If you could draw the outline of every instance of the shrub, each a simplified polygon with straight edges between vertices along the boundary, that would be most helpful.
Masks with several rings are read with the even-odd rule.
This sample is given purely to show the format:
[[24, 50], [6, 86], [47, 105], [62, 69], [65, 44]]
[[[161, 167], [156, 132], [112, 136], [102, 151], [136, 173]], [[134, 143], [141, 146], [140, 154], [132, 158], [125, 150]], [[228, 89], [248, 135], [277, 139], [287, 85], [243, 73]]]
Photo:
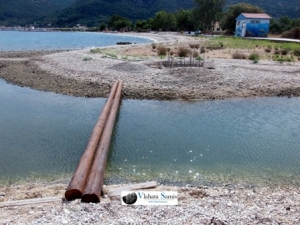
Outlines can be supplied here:
[[247, 59], [247, 55], [243, 53], [239, 52], [236, 52], [232, 54], [232, 58], [235, 59]]
[[186, 57], [190, 54], [190, 50], [184, 47], [179, 47], [178, 52], [178, 56], [181, 57]]
[[117, 58], [117, 55], [113, 53], [106, 53], [106, 55], [112, 58]]
[[198, 51], [193, 51], [193, 57], [195, 58], [199, 56], [199, 55]]
[[194, 58], [199, 61], [199, 60], [203, 60], [203, 58], [201, 56], [198, 56]]
[[97, 48], [95, 49], [91, 49], [90, 52], [94, 54], [98, 53], [102, 53], [101, 50], [102, 49]]
[[281, 51], [280, 51], [282, 55], [286, 55], [290, 52], [289, 51], [288, 49], [281, 49]]
[[83, 61], [89, 61], [93, 59], [89, 57], [85, 57], [84, 56]]
[[278, 55], [272, 58], [274, 59], [272, 60], [277, 61], [281, 63], [286, 62], [293, 62], [294, 60], [294, 58], [290, 57], [281, 57], [283, 56], [279, 57]]
[[210, 44], [207, 48], [207, 49], [212, 50], [217, 50], [222, 48], [223, 46], [221, 48], [220, 44], [210, 43]]
[[205, 47], [202, 46], [200, 49], [200, 53], [202, 54], [206, 52]]
[[282, 38], [287, 38], [296, 39], [300, 39], [300, 27], [296, 27], [288, 31], [283, 32], [281, 35]]
[[152, 49], [156, 49], [157, 48], [157, 44], [156, 43], [152, 43], [152, 45], [151, 43]]
[[167, 50], [165, 46], [161, 45], [157, 48], [157, 52], [158, 56], [165, 56], [167, 52]]
[[278, 49], [274, 51], [274, 53], [275, 55], [279, 55], [280, 53], [280, 49], [279, 51]]
[[190, 48], [194, 48], [198, 49], [200, 45], [200, 44], [195, 43], [191, 43], [189, 44]]
[[300, 48], [296, 49], [294, 49], [294, 55], [296, 56], [300, 56]]
[[273, 50], [270, 48], [265, 48], [265, 52], [268, 53], [269, 53]]
[[253, 53], [249, 55], [248, 59], [251, 60], [256, 61], [254, 60], [259, 60], [259, 55], [257, 53]]

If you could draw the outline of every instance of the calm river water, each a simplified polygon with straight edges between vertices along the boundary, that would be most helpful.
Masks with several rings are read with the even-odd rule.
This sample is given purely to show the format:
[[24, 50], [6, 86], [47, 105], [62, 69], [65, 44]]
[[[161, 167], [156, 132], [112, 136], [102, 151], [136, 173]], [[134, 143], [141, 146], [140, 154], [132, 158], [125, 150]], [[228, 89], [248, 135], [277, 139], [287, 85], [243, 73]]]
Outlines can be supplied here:
[[[217, 101], [195, 101], [197, 102], [123, 100], [121, 106], [108, 159], [106, 178], [106, 183], [155, 180], [168, 184], [176, 184], [211, 185], [229, 183], [244, 183], [248, 185], [267, 184], [299, 184], [300, 171], [300, 98], [258, 98], [256, 99], [237, 99]], [[8, 84], [0, 79], [0, 181], [6, 183], [22, 179], [42, 177], [56, 177], [72, 174], [83, 152], [94, 125], [105, 102], [103, 98], [81, 98], [43, 92]]]

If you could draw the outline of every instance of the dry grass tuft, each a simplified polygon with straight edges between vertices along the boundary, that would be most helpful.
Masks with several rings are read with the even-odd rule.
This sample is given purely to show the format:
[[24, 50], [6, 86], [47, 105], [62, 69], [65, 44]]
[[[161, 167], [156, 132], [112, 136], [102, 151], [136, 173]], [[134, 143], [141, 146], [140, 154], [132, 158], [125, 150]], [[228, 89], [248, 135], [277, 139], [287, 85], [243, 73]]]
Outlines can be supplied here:
[[232, 58], [235, 59], [247, 59], [247, 55], [243, 53], [239, 52], [236, 52], [232, 54]]
[[179, 47], [178, 52], [178, 56], [181, 57], [186, 57], [191, 53], [190, 49], [189, 49], [185, 47]]

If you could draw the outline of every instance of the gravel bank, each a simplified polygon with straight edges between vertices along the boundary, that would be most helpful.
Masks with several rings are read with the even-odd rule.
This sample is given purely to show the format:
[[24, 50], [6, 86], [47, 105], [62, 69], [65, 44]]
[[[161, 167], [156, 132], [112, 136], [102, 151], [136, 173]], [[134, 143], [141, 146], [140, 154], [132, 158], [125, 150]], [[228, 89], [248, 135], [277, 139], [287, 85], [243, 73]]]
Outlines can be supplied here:
[[[52, 203], [36, 204], [20, 206], [15, 206], [0, 208], [1, 217], [0, 224], [171, 224], [181, 224], [228, 225], [242, 224], [245, 225], [251, 224], [278, 225], [293, 225], [300, 224], [300, 194], [299, 189], [290, 187], [278, 187], [274, 188], [266, 187], [248, 189], [242, 186], [233, 188], [229, 186], [210, 188], [212, 187], [168, 187], [160, 186], [154, 190], [165, 191], [178, 191], [179, 195], [179, 204], [176, 206], [122, 206], [119, 198], [103, 198], [100, 204], [86, 204], [76, 200], [71, 202], [57, 201]], [[1, 198], [7, 200], [35, 197], [58, 196], [62, 196], [66, 186], [65, 184], [28, 184], [7, 187], [0, 189]]]
[[[250, 60], [242, 60], [210, 58], [205, 60], [204, 68], [187, 68], [159, 69], [160, 61], [151, 50], [151, 44], [142, 45], [118, 46], [107, 48], [102, 48], [98, 53], [92, 54], [89, 49], [52, 53], [46, 52], [30, 53], [0, 53], [0, 77], [10, 82], [23, 86], [28, 86], [35, 89], [77, 96], [96, 97], [106, 97], [109, 89], [116, 79], [124, 80], [123, 91], [123, 97], [133, 99], [161, 99], [168, 100], [181, 99], [186, 100], [197, 99], [201, 100], [265, 96], [300, 96], [300, 62], [282, 64], [271, 61], [261, 61], [257, 64], [253, 64]], [[187, 43], [195, 39], [177, 35], [151, 35], [163, 42], [167, 41], [174, 45], [178, 45], [178, 39], [183, 43]], [[129, 51], [139, 52], [139, 56], [128, 56]]]

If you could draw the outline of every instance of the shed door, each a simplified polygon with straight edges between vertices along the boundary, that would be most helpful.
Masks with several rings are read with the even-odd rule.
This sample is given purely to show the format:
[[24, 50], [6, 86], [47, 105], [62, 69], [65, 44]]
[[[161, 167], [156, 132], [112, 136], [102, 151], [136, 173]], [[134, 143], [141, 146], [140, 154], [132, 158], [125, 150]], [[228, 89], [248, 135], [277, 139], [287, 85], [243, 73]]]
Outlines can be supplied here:
[[246, 24], [244, 21], [242, 24], [242, 35], [240, 36], [245, 37], [246, 33]]

